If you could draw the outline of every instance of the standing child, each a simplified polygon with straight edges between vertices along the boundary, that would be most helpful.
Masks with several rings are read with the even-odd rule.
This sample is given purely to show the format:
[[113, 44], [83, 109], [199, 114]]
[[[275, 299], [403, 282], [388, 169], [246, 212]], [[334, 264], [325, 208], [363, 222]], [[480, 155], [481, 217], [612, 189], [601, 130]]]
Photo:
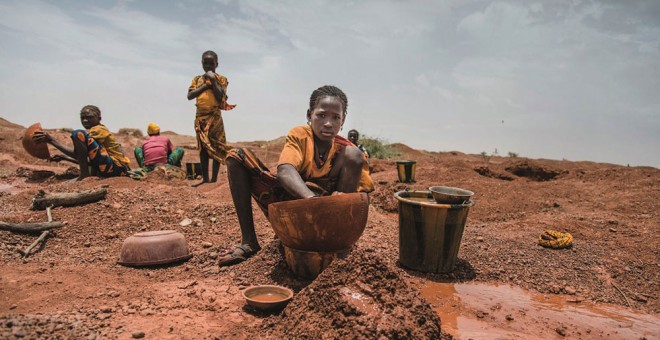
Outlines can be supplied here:
[[368, 172], [368, 165], [362, 152], [349, 141], [338, 135], [347, 115], [347, 98], [343, 91], [336, 87], [326, 85], [315, 90], [311, 96], [307, 113], [307, 125], [294, 127], [289, 132], [278, 162], [276, 174], [271, 173], [248, 148], [235, 148], [230, 151], [227, 160], [229, 184], [241, 231], [241, 244], [218, 262], [220, 266], [232, 265], [244, 261], [261, 249], [255, 231], [251, 203], [251, 195], [267, 217], [268, 212], [268, 204], [291, 199], [306, 199], [336, 193], [368, 192], [373, 191], [373, 184]]
[[109, 177], [118, 176], [129, 171], [130, 161], [123, 153], [123, 149], [106, 127], [100, 123], [101, 119], [101, 112], [99, 108], [93, 105], [87, 105], [82, 108], [80, 112], [81, 125], [90, 132], [80, 129], [72, 131], [71, 136], [73, 144], [73, 149], [61, 144], [55, 140], [45, 131], [39, 131], [35, 133], [33, 137], [34, 141], [39, 143], [44, 142], [52, 145], [65, 154], [51, 157], [51, 161], [58, 161], [65, 160], [79, 164], [80, 170], [79, 180], [84, 178], [90, 176], [90, 167], [93, 175], [101, 177]]
[[[205, 74], [194, 77], [188, 91], [187, 97], [189, 101], [196, 98], [196, 108], [195, 129], [197, 141], [200, 152], [200, 159], [203, 179], [203, 183], [216, 182], [220, 163], [224, 163], [229, 149], [227, 145], [221, 111], [234, 109], [235, 105], [227, 104], [227, 97], [226, 93], [228, 84], [227, 78], [215, 72], [218, 65], [218, 55], [212, 51], [207, 51], [202, 54], [202, 66]], [[209, 181], [209, 157], [213, 159], [212, 177]]]

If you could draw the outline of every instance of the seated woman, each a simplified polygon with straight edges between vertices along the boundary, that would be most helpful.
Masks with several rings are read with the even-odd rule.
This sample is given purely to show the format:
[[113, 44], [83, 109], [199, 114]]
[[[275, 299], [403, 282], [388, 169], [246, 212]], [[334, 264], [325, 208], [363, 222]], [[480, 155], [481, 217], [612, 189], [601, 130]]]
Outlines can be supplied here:
[[154, 123], [149, 123], [147, 129], [148, 137], [144, 139], [141, 147], [136, 147], [134, 150], [134, 154], [139, 166], [146, 171], [152, 171], [157, 165], [168, 164], [177, 167], [181, 167], [181, 161], [185, 152], [183, 148], [174, 148], [170, 139], [166, 136], [160, 134], [160, 127]]
[[368, 172], [368, 166], [364, 154], [349, 141], [338, 135], [347, 115], [347, 98], [343, 91], [334, 86], [326, 85], [315, 90], [311, 95], [307, 115], [307, 125], [295, 127], [289, 131], [284, 147], [279, 159], [276, 174], [271, 173], [267, 167], [247, 148], [235, 148], [229, 152], [227, 160], [228, 175], [230, 188], [241, 230], [241, 244], [234, 249], [232, 253], [220, 259], [219, 266], [226, 266], [243, 262], [261, 249], [255, 231], [252, 209], [250, 200], [252, 196], [267, 217], [269, 203], [294, 199], [306, 199], [331, 194], [373, 191], [373, 183]]
[[64, 153], [54, 156], [49, 160], [57, 162], [65, 160], [79, 165], [80, 173], [78, 180], [85, 178], [91, 175], [102, 177], [112, 177], [126, 174], [130, 168], [130, 161], [125, 155], [122, 147], [105, 125], [101, 124], [101, 111], [96, 105], [85, 105], [80, 112], [81, 123], [85, 130], [81, 129], [73, 130], [71, 136], [73, 147], [66, 146], [54, 139], [45, 131], [38, 131], [33, 136], [33, 140], [38, 143], [49, 143]]

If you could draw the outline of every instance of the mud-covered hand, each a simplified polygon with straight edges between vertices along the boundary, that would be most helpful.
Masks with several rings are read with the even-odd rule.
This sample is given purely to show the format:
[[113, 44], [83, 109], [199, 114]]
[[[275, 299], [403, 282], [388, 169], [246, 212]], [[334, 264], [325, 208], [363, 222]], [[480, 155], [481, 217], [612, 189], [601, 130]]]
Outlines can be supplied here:
[[209, 80], [213, 85], [217, 80], [214, 72], [210, 71], [207, 71], [204, 75], [204, 76], [208, 82]]
[[32, 138], [34, 142], [39, 143], [50, 143], [52, 140], [52, 138], [47, 132], [43, 131], [36, 131], [33, 136]]

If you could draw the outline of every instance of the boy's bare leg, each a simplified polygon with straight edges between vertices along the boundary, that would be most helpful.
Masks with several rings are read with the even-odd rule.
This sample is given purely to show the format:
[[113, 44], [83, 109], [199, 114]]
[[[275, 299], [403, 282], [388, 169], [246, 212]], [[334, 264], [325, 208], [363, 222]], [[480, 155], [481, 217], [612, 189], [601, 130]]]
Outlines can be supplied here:
[[227, 167], [229, 184], [241, 231], [241, 243], [248, 245], [255, 251], [261, 249], [256, 234], [254, 224], [250, 190], [251, 184], [251, 179], [247, 170], [244, 166], [234, 159], [228, 158], [226, 163]]
[[350, 193], [356, 192], [358, 187], [361, 176], [362, 166], [364, 161], [362, 152], [356, 147], [347, 147], [344, 153], [337, 158], [335, 165], [339, 170], [339, 174], [336, 191]]
[[218, 175], [220, 166], [220, 162], [214, 159], [213, 158], [212, 165], [212, 173], [211, 182], [215, 183], [217, 180]]
[[207, 150], [202, 147], [200, 150], [200, 160], [202, 173], [203, 183], [208, 183], [209, 181], [209, 156]]
[[86, 143], [81, 141], [76, 138], [72, 138], [74, 149], [74, 153], [78, 162], [80, 171], [80, 176], [79, 174], [78, 180], [82, 180], [82, 179], [90, 176], [89, 172], [88, 151]]

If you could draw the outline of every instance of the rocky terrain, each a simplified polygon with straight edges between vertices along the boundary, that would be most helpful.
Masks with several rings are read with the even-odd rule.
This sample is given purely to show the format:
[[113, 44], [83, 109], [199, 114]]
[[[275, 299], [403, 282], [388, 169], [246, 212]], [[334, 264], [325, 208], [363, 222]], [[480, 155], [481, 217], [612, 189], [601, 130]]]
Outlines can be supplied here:
[[[282, 258], [268, 221], [254, 204], [257, 232], [264, 250], [246, 262], [227, 268], [218, 268], [216, 258], [241, 239], [224, 169], [217, 183], [193, 187], [199, 180], [170, 179], [157, 175], [138, 181], [125, 177], [107, 179], [89, 178], [79, 182], [69, 181], [76, 168], [35, 159], [22, 150], [21, 137], [25, 128], [0, 118], [0, 222], [46, 222], [47, 212], [29, 210], [33, 198], [40, 189], [48, 193], [71, 192], [108, 186], [108, 197], [97, 203], [52, 209], [52, 218], [65, 226], [54, 231], [25, 258], [20, 254], [39, 236], [0, 231], [0, 338], [200, 338], [309, 336], [322, 338], [383, 335], [438, 336], [440, 329], [426, 326], [438, 321], [428, 311], [441, 309], [442, 299], [426, 299], [418, 293], [431, 283], [508, 285], [550, 298], [557, 297], [570, 306], [588, 305], [626, 310], [648, 321], [643, 328], [633, 321], [615, 318], [615, 326], [588, 327], [571, 320], [532, 318], [533, 310], [519, 310], [510, 315], [485, 300], [480, 308], [462, 310], [463, 316], [486, 324], [507, 338], [529, 337], [620, 338], [660, 338], [659, 297], [660, 170], [652, 167], [631, 167], [602, 163], [471, 155], [459, 151], [426, 152], [395, 143], [399, 158], [417, 161], [416, 183], [398, 183], [395, 159], [370, 161], [376, 189], [370, 196], [369, 220], [352, 258], [335, 263], [314, 282], [295, 278]], [[433, 185], [455, 186], [475, 191], [454, 273], [428, 274], [405, 269], [398, 264], [399, 224], [395, 191], [424, 190]], [[147, 268], [129, 268], [117, 264], [123, 240], [139, 231], [175, 229], [185, 235], [193, 257], [185, 263]], [[278, 313], [259, 312], [246, 305], [241, 293], [247, 286], [274, 283], [292, 288], [297, 294], [287, 308]], [[282, 146], [283, 139], [237, 143], [252, 148], [267, 166], [274, 166]], [[546, 228], [573, 234], [573, 247], [557, 250], [540, 247], [536, 239]], [[194, 137], [165, 132], [177, 146], [185, 147], [184, 163], [198, 160]], [[141, 141], [141, 132], [125, 128], [116, 136], [128, 151]], [[367, 309], [351, 307], [342, 285], [370, 298]], [[403, 322], [388, 322], [385, 331], [377, 320], [395, 315]], [[67, 130], [48, 130], [56, 138], [67, 143]], [[300, 315], [320, 302], [328, 304], [305, 318]], [[408, 312], [423, 315], [423, 321], [402, 317]], [[466, 337], [460, 331], [443, 333], [442, 337]], [[377, 290], [394, 294], [376, 297]], [[351, 273], [367, 273], [351, 280]], [[379, 309], [378, 318], [368, 316]]]

